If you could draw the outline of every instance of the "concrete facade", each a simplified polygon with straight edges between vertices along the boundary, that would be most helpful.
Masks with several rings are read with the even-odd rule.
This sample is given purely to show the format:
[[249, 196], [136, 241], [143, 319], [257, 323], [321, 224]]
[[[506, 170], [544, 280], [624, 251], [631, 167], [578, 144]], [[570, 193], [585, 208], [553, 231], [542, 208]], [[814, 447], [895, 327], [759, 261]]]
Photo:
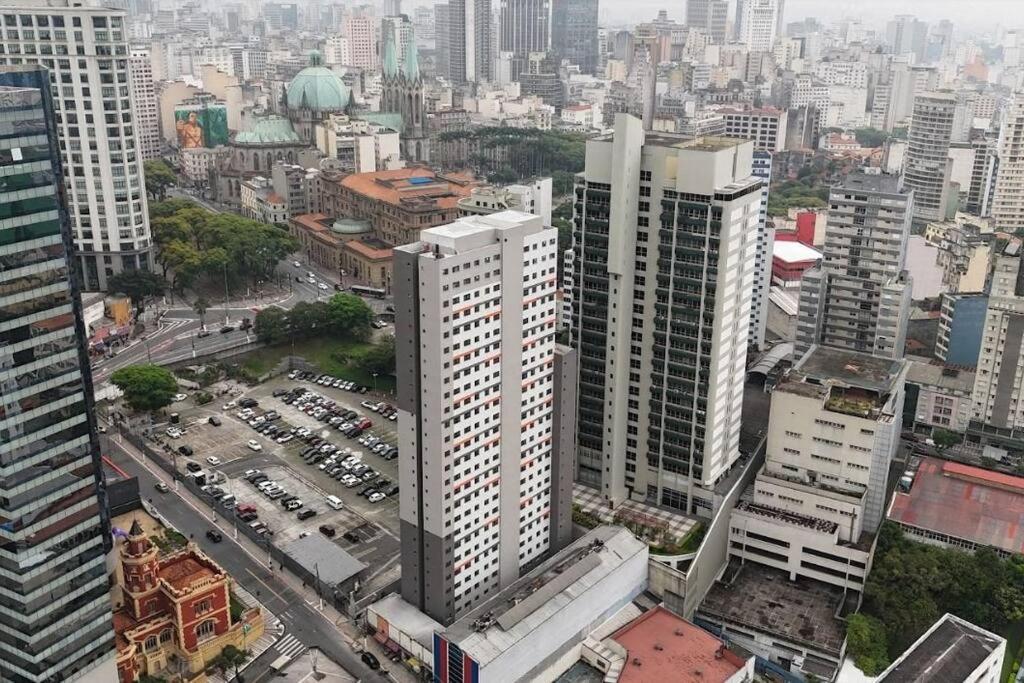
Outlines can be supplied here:
[[[437, 620], [445, 624], [518, 578], [521, 570], [550, 552], [553, 534], [553, 511], [564, 515], [571, 503], [553, 500], [565, 484], [552, 483], [552, 470], [564, 465], [554, 453], [555, 444], [569, 445], [563, 437], [553, 438], [557, 413], [565, 414], [555, 387], [561, 364], [555, 353], [557, 234], [536, 216], [510, 211], [468, 218], [421, 232], [421, 241], [395, 250], [396, 329], [399, 387], [399, 438], [403, 453], [399, 466], [403, 544], [402, 597]], [[563, 369], [558, 384], [571, 399], [572, 392], [562, 384], [573, 376]]]

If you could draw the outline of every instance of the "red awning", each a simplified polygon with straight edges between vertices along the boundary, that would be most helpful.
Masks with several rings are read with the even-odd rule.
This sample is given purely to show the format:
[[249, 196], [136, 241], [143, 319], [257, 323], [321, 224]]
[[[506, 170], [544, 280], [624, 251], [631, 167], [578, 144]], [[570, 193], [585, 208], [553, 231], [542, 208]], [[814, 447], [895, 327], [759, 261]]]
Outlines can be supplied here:
[[387, 633], [383, 631], [379, 630], [374, 633], [374, 639], [383, 645], [388, 642], [389, 638]]

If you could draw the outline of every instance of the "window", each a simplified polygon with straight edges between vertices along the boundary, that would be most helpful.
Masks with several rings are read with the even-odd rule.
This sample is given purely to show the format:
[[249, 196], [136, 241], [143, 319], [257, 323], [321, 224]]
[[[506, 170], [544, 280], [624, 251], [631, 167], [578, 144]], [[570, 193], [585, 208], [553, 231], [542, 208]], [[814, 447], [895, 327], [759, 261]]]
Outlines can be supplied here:
[[196, 635], [200, 640], [208, 638], [214, 635], [216, 626], [216, 621], [212, 619], [203, 622], [198, 626], [196, 628]]
[[153, 650], [157, 648], [158, 641], [156, 636], [149, 636], [144, 643], [144, 650], [148, 652]]

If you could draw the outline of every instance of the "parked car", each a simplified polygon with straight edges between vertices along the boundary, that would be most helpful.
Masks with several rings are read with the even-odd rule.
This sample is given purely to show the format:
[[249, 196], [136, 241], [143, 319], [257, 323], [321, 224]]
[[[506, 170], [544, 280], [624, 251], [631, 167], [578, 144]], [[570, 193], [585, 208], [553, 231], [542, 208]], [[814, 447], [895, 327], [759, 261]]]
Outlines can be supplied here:
[[216, 456], [207, 456], [206, 461], [211, 465], [216, 466], [221, 464], [221, 460]]
[[297, 519], [301, 520], [305, 520], [312, 517], [316, 515], [316, 511], [310, 508], [305, 508], [297, 513]]
[[212, 541], [212, 542], [217, 543], [221, 542], [222, 538], [222, 534], [215, 530], [208, 530], [206, 533], [206, 537]]
[[192, 456], [194, 452], [190, 446], [186, 445], [183, 445], [178, 447], [177, 451], [181, 454], [187, 456]]
[[214, 415], [209, 417], [208, 421], [210, 425], [217, 426], [222, 426], [222, 421], [218, 416]]
[[351, 531], [348, 531], [343, 534], [343, 538], [348, 541], [352, 543], [357, 543], [361, 541], [361, 538], [356, 534]]
[[169, 437], [173, 439], [180, 438], [183, 433], [179, 428], [175, 427], [170, 427], [166, 429], [165, 434]]
[[235, 327], [231, 325], [225, 325], [220, 328], [220, 333], [223, 334], [229, 333], [234, 331]]
[[247, 397], [242, 399], [238, 401], [238, 405], [243, 408], [252, 408], [258, 406], [259, 404], [258, 400], [251, 398]]
[[385, 494], [378, 491], [371, 494], [368, 497], [369, 502], [372, 503], [380, 502], [386, 498]]
[[161, 493], [165, 493], [169, 491], [168, 485], [163, 482], [157, 482], [154, 487], [157, 491]]
[[336, 531], [333, 526], [325, 524], [319, 527], [319, 530], [321, 533], [329, 538], [335, 537]]
[[188, 395], [183, 393], [176, 393], [172, 398], [172, 402], [178, 402], [186, 400], [188, 397]]
[[186, 470], [191, 473], [197, 472], [201, 471], [202, 467], [197, 463], [193, 461], [188, 461], [185, 465]]
[[250, 439], [247, 443], [248, 449], [255, 451], [261, 451], [262, 447], [260, 443], [255, 440]]
[[380, 662], [376, 656], [369, 652], [364, 651], [361, 655], [361, 660], [372, 670], [377, 670], [381, 667]]

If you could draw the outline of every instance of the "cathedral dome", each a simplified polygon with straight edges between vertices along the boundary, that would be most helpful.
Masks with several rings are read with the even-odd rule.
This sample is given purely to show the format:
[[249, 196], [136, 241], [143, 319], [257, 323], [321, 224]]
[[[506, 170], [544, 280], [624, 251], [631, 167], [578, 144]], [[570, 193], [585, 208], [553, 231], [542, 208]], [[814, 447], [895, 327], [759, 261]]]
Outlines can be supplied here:
[[348, 105], [351, 98], [349, 88], [335, 72], [323, 66], [320, 54], [315, 51], [310, 54], [310, 65], [299, 72], [288, 86], [286, 96], [287, 107], [291, 110], [306, 109], [321, 112], [342, 112]]

